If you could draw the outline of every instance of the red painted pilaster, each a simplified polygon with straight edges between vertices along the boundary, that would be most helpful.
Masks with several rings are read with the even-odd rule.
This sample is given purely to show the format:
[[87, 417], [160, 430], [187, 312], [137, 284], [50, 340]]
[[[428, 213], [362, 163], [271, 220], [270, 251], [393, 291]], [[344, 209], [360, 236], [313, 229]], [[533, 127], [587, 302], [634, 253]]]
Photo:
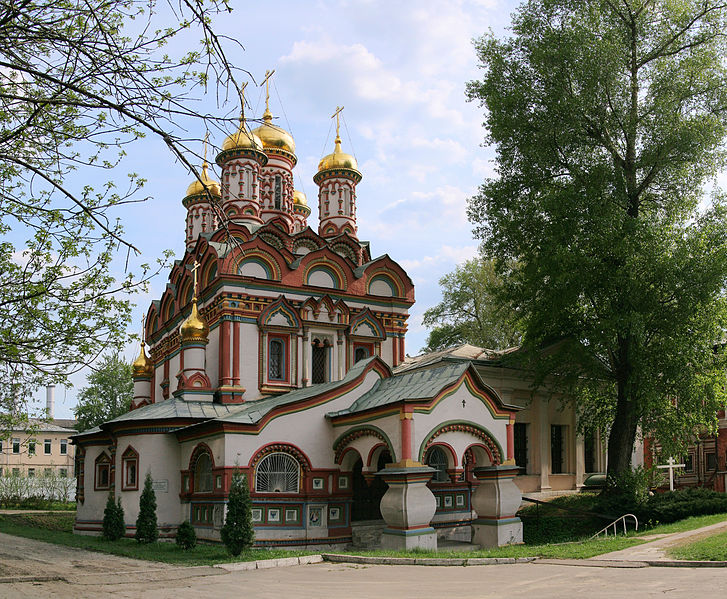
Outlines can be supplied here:
[[233, 383], [236, 387], [240, 385], [240, 322], [234, 322], [233, 325]]
[[230, 375], [230, 321], [224, 320], [221, 323], [220, 348], [220, 384], [224, 386], [228, 386], [232, 383]]
[[507, 460], [514, 460], [514, 420], [510, 420], [507, 426]]

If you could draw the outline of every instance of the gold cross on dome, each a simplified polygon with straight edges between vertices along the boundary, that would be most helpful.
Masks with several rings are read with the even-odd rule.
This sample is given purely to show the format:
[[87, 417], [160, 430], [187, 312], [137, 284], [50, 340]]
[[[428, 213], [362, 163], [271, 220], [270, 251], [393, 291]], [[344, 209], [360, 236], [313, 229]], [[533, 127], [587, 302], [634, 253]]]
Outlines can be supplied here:
[[275, 72], [274, 68], [272, 71], [266, 70], [265, 76], [260, 85], [265, 84], [266, 88], [266, 112], [269, 112], [269, 83], [270, 79]]
[[335, 112], [334, 113], [331, 117], [332, 118], [336, 117], [336, 137], [340, 139], [340, 113], [343, 111], [344, 107], [340, 106], [341, 107], [337, 107]]
[[192, 267], [189, 267], [193, 274], [193, 291], [195, 299], [196, 299], [197, 295], [197, 271], [200, 265], [199, 262], [195, 260]]
[[209, 131], [206, 131], [203, 144], [203, 149], [204, 147], [203, 154], [204, 158], [203, 159], [203, 169], [206, 173], [207, 165], [208, 167], [207, 160], [207, 153], [208, 143]]

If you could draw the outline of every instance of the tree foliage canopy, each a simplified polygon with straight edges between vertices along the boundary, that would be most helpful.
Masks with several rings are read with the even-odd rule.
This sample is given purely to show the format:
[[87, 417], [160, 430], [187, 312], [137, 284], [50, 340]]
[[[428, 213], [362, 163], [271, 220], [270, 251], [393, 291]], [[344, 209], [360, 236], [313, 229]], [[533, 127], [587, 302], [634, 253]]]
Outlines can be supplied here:
[[502, 284], [495, 271], [494, 261], [483, 257], [478, 257], [467, 261], [440, 279], [439, 284], [442, 290], [442, 301], [424, 312], [423, 325], [431, 329], [424, 351], [438, 351], [454, 345], [469, 343], [476, 346], [492, 349], [503, 349], [519, 344], [520, 338], [516, 315], [502, 299], [498, 293]]
[[[727, 3], [716, 0], [682, 0], [674, 3], [648, 0], [535, 0], [523, 3], [514, 16], [511, 38], [484, 37], [476, 43], [485, 77], [468, 85], [469, 96], [486, 107], [486, 126], [497, 153], [497, 177], [485, 182], [470, 203], [469, 215], [485, 245], [503, 270], [505, 295], [516, 307], [524, 324], [524, 347], [534, 355], [539, 382], [547, 376], [579, 400], [584, 421], [611, 428], [607, 460], [612, 473], [627, 470], [638, 426], [673, 452], [700, 427], [715, 425], [715, 409], [724, 404], [725, 362], [722, 346], [726, 321], [724, 288], [727, 276], [727, 231], [724, 200], [719, 193], [705, 194], [724, 163], [724, 141], [727, 130]], [[517, 261], [518, 269], [502, 267]]]
[[77, 422], [76, 427], [78, 431], [84, 431], [116, 417], [129, 411], [133, 397], [133, 382], [131, 374], [131, 365], [117, 354], [105, 356], [97, 368], [87, 375], [87, 386], [81, 389], [74, 412]]
[[63, 383], [68, 375], [95, 359], [106, 347], [123, 344], [130, 309], [124, 293], [142, 287], [153, 269], [143, 265], [138, 272], [114, 276], [113, 259], [137, 251], [125, 238], [117, 216], [120, 204], [141, 200], [142, 177], [132, 173], [127, 180], [93, 186], [89, 183], [117, 165], [130, 145], [145, 136], [157, 136], [184, 165], [193, 165], [184, 128], [197, 118], [196, 131], [227, 121], [197, 114], [198, 100], [210, 84], [217, 92], [217, 84], [237, 86], [222, 47], [210, 24], [214, 13], [228, 9], [224, 0], [181, 0], [177, 3], [152, 0], [108, 0], [88, 3], [82, 0], [0, 0], [0, 253], [0, 375], [14, 384], [0, 387], [0, 403], [44, 383]]

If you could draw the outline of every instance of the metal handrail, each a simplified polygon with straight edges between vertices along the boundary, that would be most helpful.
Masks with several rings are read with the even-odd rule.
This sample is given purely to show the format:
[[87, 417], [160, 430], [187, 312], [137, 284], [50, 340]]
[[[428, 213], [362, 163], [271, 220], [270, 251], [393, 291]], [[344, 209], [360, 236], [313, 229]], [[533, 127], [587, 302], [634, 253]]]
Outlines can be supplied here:
[[638, 531], [638, 521], [637, 517], [633, 514], [625, 514], [605, 527], [601, 530], [594, 534], [590, 539], [596, 538], [603, 533], [607, 538], [609, 529], [613, 528], [613, 532], [614, 538], [618, 533], [618, 529], [617, 525], [621, 522], [623, 523], [623, 531], [625, 535], [628, 531], [627, 530], [627, 519], [632, 518], [634, 522], [635, 527], [634, 531]]

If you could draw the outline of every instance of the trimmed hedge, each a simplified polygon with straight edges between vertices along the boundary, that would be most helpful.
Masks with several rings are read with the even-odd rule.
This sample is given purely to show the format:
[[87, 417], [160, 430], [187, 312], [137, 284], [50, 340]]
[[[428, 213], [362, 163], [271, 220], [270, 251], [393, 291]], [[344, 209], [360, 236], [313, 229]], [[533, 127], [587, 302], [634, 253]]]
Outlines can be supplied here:
[[691, 516], [708, 515], [727, 512], [727, 494], [703, 488], [687, 488], [674, 491], [659, 493], [652, 496], [639, 508], [637, 516], [645, 522], [671, 523]]

